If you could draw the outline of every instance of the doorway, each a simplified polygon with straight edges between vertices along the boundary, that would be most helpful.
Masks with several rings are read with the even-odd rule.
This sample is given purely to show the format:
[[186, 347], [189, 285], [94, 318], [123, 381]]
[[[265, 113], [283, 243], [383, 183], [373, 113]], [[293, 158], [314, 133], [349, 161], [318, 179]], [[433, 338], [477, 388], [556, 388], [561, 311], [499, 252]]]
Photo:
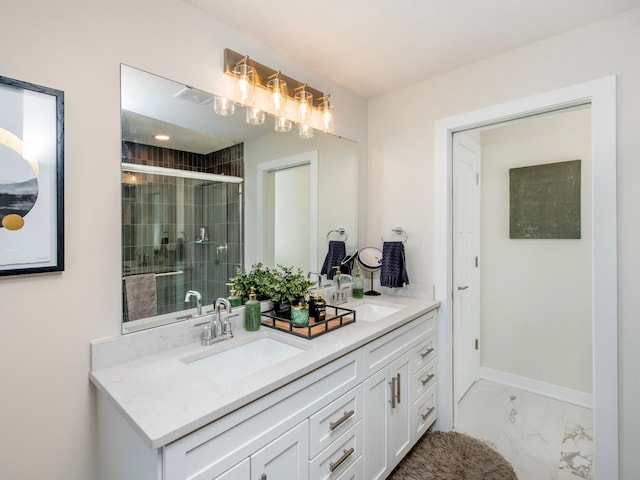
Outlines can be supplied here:
[[[601, 79], [447, 118], [436, 122], [435, 182], [436, 186], [436, 295], [442, 301], [439, 314], [438, 347], [443, 352], [451, 352], [453, 359], [452, 301], [454, 294], [452, 232], [452, 186], [451, 151], [454, 132], [526, 117], [578, 105], [590, 104], [592, 111], [592, 172], [593, 184], [592, 237], [593, 241], [592, 256], [593, 275], [591, 285], [593, 304], [591, 323], [593, 334], [593, 389], [594, 393], [595, 477], [618, 480], [617, 288], [616, 217], [616, 193], [615, 76]], [[439, 363], [438, 372], [441, 384], [450, 386], [439, 390], [438, 404], [439, 414], [437, 428], [448, 431], [454, 424], [453, 361]]]

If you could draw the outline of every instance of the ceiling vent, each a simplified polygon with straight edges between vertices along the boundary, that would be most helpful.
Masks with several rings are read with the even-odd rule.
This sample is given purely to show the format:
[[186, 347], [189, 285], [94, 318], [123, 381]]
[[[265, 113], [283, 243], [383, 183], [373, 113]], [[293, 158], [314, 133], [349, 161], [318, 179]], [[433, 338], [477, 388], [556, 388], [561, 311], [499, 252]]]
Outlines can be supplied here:
[[210, 103], [214, 100], [214, 95], [208, 93], [188, 86], [186, 86], [173, 96], [175, 97], [195, 104], [206, 105]]

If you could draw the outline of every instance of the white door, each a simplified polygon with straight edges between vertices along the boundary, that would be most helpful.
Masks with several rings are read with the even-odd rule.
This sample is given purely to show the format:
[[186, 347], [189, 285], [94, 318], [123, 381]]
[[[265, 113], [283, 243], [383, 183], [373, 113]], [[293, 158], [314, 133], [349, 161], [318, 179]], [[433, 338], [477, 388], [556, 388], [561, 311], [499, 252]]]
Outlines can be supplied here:
[[462, 133], [456, 133], [453, 138], [453, 283], [454, 383], [454, 400], [456, 405], [469, 388], [479, 378], [480, 360], [480, 299], [479, 270], [480, 260], [479, 256], [480, 214], [480, 179], [479, 175], [480, 157], [480, 143]]

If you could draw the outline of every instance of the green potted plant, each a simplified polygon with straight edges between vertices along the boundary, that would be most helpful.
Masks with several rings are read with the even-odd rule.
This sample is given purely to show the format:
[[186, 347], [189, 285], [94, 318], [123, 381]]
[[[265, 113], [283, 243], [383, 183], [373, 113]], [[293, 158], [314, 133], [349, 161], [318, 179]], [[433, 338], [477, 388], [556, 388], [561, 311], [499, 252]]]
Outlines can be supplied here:
[[268, 291], [269, 298], [273, 301], [276, 315], [283, 318], [290, 318], [291, 306], [300, 303], [306, 303], [306, 297], [309, 292], [309, 288], [314, 285], [314, 282], [308, 280], [301, 269], [294, 270], [294, 267], [287, 267], [279, 264], [276, 268], [271, 271], [273, 274], [273, 280], [270, 284]]
[[244, 272], [238, 268], [236, 276], [229, 279], [229, 282], [233, 284], [236, 290], [244, 299], [248, 299], [251, 292], [251, 287], [255, 288], [256, 296], [258, 300], [265, 300], [270, 298], [270, 294], [274, 280], [274, 270], [264, 266], [261, 262], [252, 265], [251, 270]]

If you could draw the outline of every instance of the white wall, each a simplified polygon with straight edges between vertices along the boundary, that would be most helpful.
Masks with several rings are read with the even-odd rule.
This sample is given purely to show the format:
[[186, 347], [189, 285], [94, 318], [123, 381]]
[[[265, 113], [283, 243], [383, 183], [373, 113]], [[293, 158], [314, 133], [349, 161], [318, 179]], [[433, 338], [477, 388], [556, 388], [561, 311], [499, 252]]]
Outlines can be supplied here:
[[[531, 118], [482, 132], [481, 282], [482, 366], [587, 393], [592, 393], [591, 268], [591, 123], [590, 108]], [[509, 239], [509, 168], [581, 159], [581, 239]]]
[[96, 442], [95, 393], [88, 380], [89, 340], [119, 334], [121, 313], [120, 268], [120, 63], [124, 63], [212, 92], [232, 91], [232, 79], [222, 74], [222, 53], [225, 46], [246, 54], [293, 77], [300, 78], [319, 89], [329, 91], [336, 106], [336, 133], [359, 142], [361, 155], [366, 149], [366, 102], [349, 91], [318, 76], [224, 26], [178, 0], [119, 0], [80, 2], [71, 0], [3, 2], [3, 26], [0, 30], [0, 41], [4, 46], [0, 61], [0, 74], [65, 91], [65, 179], [66, 269], [62, 274], [0, 278], [1, 329], [0, 342], [0, 378], [2, 382], [2, 399], [0, 411], [0, 478], [30, 480], [43, 479], [96, 480]]
[[[618, 120], [618, 224], [620, 427], [621, 479], [633, 479], [636, 471], [635, 460], [640, 443], [635, 427], [640, 423], [636, 405], [640, 403], [640, 386], [636, 380], [640, 363], [640, 352], [635, 343], [640, 336], [640, 297], [636, 291], [640, 281], [640, 257], [635, 251], [640, 240], [640, 218], [637, 213], [640, 197], [637, 181], [640, 176], [640, 164], [637, 160], [640, 142], [637, 130], [640, 101], [640, 62], [633, 52], [634, 46], [640, 44], [640, 8], [627, 13], [526, 46], [369, 101], [369, 182], [368, 233], [369, 241], [376, 241], [382, 233], [397, 223], [408, 230], [407, 257], [409, 274], [426, 295], [430, 294], [434, 280], [435, 235], [434, 230], [434, 122], [439, 119], [614, 74], [618, 80], [617, 110]], [[440, 298], [445, 292], [435, 292]]]

